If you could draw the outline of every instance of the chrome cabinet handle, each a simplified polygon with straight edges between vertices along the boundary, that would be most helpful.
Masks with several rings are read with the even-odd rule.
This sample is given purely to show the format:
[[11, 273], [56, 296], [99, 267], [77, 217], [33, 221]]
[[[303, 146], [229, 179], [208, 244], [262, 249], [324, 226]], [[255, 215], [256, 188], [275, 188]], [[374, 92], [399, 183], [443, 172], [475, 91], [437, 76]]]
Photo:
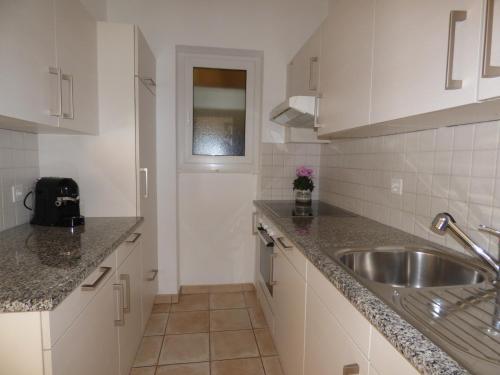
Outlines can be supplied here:
[[321, 96], [321, 94], [319, 94], [315, 97], [314, 110], [314, 128], [318, 128], [320, 127], [319, 118], [319, 108]]
[[278, 246], [282, 249], [287, 250], [294, 248], [293, 247], [292, 245], [288, 245], [284, 243], [283, 238], [284, 237], [279, 237], [277, 238], [276, 239], [280, 246]]
[[270, 262], [269, 281], [269, 285], [272, 286], [276, 285], [277, 283], [278, 282], [274, 280], [274, 264], [275, 258], [279, 257], [278, 256], [278, 253], [273, 253], [270, 257]]
[[154, 281], [157, 277], [159, 271], [157, 270], [159, 269], [154, 269], [150, 271], [153, 273], [153, 276], [147, 279], [147, 281]]
[[100, 269], [99, 269], [101, 273], [99, 277], [91, 284], [84, 284], [81, 286], [81, 290], [84, 291], [91, 291], [95, 290], [100, 283], [112, 269], [111, 267], [100, 267]]
[[[132, 233], [129, 237], [125, 242], [130, 243], [135, 243], [138, 239], [139, 238], [140, 238], [142, 234], [140, 233]], [[133, 236], [132, 238], [130, 237]]]
[[252, 215], [252, 234], [257, 234], [257, 212], [253, 212]]
[[352, 364], [350, 364], [343, 366], [343, 375], [357, 375], [360, 373], [360, 369], [358, 364], [356, 363]]
[[62, 115], [62, 72], [60, 68], [53, 67], [49, 67], [49, 74], [52, 74], [57, 76], [57, 92], [58, 110], [55, 112], [50, 111], [50, 116], [61, 117]]
[[445, 90], [454, 90], [462, 88], [462, 80], [453, 80], [455, 41], [456, 27], [456, 23], [465, 21], [467, 17], [467, 12], [459, 10], [452, 10], [450, 13], [449, 28], [448, 45], [447, 56], [446, 75]]
[[68, 113], [62, 113], [62, 117], [65, 119], [69, 119], [73, 120], [74, 118], [74, 103], [73, 82], [73, 75], [63, 74], [61, 76], [61, 80], [67, 81], [69, 84], [69, 100], [70, 112]]
[[140, 173], [144, 173], [145, 177], [145, 181], [144, 192], [143, 197], [147, 199], [149, 195], [148, 180], [148, 168], [140, 168], [139, 171]]
[[125, 293], [124, 291], [125, 298], [124, 296], [123, 311], [125, 313], [130, 313], [131, 309], [130, 304], [131, 297], [130, 284], [130, 276], [127, 274], [121, 274], [120, 276], [120, 280], [125, 281]]
[[317, 88], [316, 83], [313, 84], [313, 68], [314, 64], [318, 62], [318, 57], [311, 57], [309, 61], [309, 82], [308, 87], [310, 91], [314, 91], [318, 89]]
[[118, 319], [115, 319], [114, 322], [115, 326], [123, 326], [125, 322], [123, 304], [124, 306], [124, 294], [123, 285], [121, 284], [113, 284], [113, 290], [119, 292], [118, 295], [118, 309], [119, 315]]
[[495, 0], [487, 0], [486, 3], [485, 26], [484, 31], [483, 54], [482, 69], [482, 78], [489, 78], [500, 77], [500, 66], [495, 66], [491, 65], [492, 40], [493, 32], [494, 10], [495, 4]]

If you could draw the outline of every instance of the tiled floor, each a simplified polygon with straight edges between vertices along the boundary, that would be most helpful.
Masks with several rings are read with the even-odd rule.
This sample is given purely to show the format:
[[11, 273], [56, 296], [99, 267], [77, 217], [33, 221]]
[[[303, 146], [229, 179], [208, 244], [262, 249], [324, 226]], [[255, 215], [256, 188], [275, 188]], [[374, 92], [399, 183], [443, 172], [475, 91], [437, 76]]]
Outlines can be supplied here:
[[227, 285], [219, 287], [192, 287], [184, 289], [178, 304], [161, 304], [155, 305], [135, 360], [131, 375], [283, 375], [273, 340], [266, 326], [265, 320], [254, 291], [247, 287], [238, 288]]

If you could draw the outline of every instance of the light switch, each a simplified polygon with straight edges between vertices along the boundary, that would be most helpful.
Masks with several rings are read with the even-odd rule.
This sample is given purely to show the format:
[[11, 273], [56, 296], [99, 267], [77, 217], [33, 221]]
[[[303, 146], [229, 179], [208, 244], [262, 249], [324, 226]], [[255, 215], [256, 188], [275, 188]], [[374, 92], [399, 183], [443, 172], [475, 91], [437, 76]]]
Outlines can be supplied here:
[[17, 184], [12, 186], [12, 202], [18, 202], [23, 200], [24, 196], [24, 188], [22, 184]]
[[391, 181], [391, 193], [395, 194], [402, 195], [403, 191], [403, 180], [400, 178], [392, 178]]

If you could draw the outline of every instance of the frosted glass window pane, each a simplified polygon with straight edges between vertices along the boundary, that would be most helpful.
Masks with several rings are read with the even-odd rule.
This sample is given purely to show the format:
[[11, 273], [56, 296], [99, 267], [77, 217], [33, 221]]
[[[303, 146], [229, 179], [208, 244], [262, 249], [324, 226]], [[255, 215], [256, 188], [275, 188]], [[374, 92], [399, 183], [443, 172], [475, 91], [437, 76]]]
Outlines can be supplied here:
[[245, 156], [246, 83], [246, 70], [238, 70], [206, 68], [194, 67], [193, 74], [193, 155], [226, 156]]

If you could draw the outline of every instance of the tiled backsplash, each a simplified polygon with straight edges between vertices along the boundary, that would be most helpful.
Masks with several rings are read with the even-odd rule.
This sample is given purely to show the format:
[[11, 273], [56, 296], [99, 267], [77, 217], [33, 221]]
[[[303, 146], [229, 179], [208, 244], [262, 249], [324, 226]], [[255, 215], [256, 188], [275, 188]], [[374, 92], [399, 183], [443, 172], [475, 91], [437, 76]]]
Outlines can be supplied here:
[[314, 176], [313, 180], [315, 187], [312, 195], [313, 199], [318, 199], [319, 187], [319, 171], [321, 147], [319, 144], [281, 144], [263, 143], [261, 150], [261, 164], [260, 199], [270, 199], [281, 200], [294, 198], [293, 187], [293, 181], [296, 176], [296, 168], [303, 165], [310, 167], [314, 170]]
[[[500, 228], [500, 122], [482, 123], [404, 134], [362, 139], [336, 140], [330, 144], [322, 146], [320, 176], [320, 198], [329, 202], [389, 225], [462, 251], [463, 247], [450, 235], [440, 236], [431, 232], [429, 228], [434, 215], [443, 211], [450, 212], [459, 224], [476, 240], [496, 254], [499, 240], [476, 230], [480, 223]], [[403, 179], [403, 195], [391, 193], [391, 183], [392, 179]]]
[[[22, 184], [25, 193], [29, 192], [33, 187], [34, 182], [39, 176], [38, 149], [38, 136], [35, 134], [16, 132], [0, 129], [0, 231], [28, 222], [30, 218], [30, 211], [24, 208], [22, 200], [13, 204], [12, 195], [12, 186], [16, 184]], [[32, 201], [28, 199], [28, 205]]]

